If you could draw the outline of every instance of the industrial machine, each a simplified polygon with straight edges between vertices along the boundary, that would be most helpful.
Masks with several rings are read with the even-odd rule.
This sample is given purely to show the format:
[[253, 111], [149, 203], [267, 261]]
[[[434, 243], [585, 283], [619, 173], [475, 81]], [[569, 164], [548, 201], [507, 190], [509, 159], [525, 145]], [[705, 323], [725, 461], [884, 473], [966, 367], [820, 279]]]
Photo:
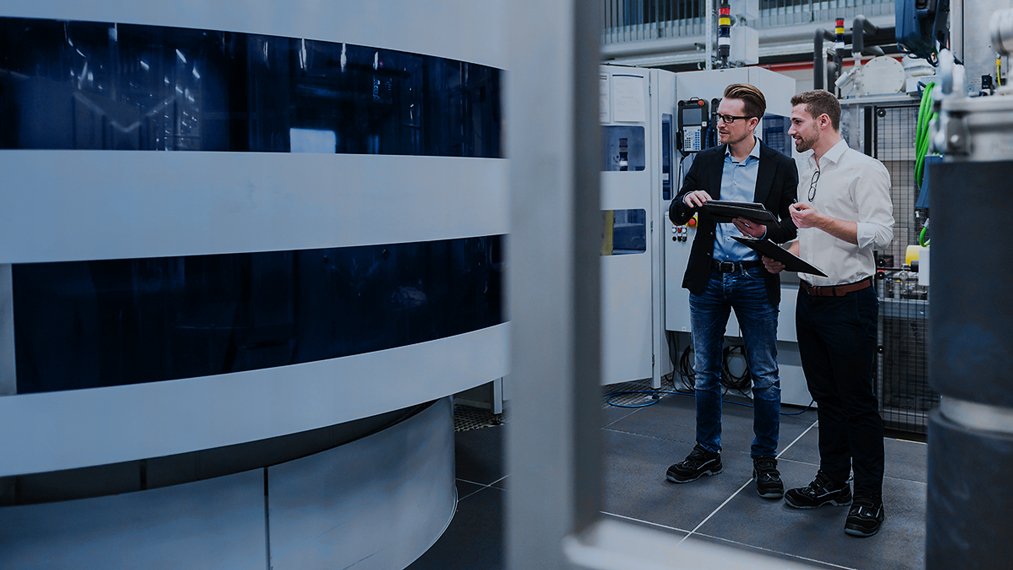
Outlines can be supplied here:
[[[681, 285], [694, 233], [694, 224], [675, 227], [667, 217], [668, 208], [697, 152], [718, 143], [714, 115], [725, 87], [732, 83], [751, 83], [763, 89], [769, 106], [756, 133], [778, 151], [791, 155], [792, 149], [788, 135], [790, 100], [796, 89], [794, 80], [762, 68], [735, 68], [674, 74], [660, 70], [606, 66], [600, 70], [602, 139], [602, 324], [603, 384], [650, 378], [656, 389], [685, 349], [691, 345], [688, 293]], [[798, 360], [794, 329], [794, 276], [785, 276], [779, 332], [783, 402], [805, 406], [811, 403]], [[738, 325], [733, 316], [728, 327], [729, 347], [737, 347]]]
[[655, 389], [661, 385], [661, 377], [671, 371], [662, 320], [664, 279], [660, 225], [674, 188], [673, 167], [673, 118], [675, 107], [675, 75], [663, 70], [602, 66], [600, 73], [602, 140], [602, 174], [600, 203], [603, 221], [601, 272], [602, 320], [602, 383], [606, 384], [650, 378]]
[[[944, 52], [940, 56], [944, 86], [933, 141], [944, 154], [944, 162], [930, 166], [933, 268], [930, 277], [933, 305], [929, 315], [928, 365], [930, 386], [941, 394], [941, 405], [929, 415], [927, 567], [943, 569], [960, 563], [969, 567], [992, 567], [1010, 553], [1013, 531], [1005, 522], [1013, 505], [1013, 496], [1003, 484], [1013, 465], [1013, 389], [1005, 344], [1013, 337], [1013, 315], [1000, 295], [990, 295], [987, 285], [980, 293], [968, 291], [968, 268], [975, 270], [975, 282], [1002, 286], [1009, 282], [1009, 269], [1013, 263], [1013, 247], [994, 246], [996, 229], [1004, 227], [1013, 208], [1008, 182], [1013, 174], [1013, 91], [1001, 87], [996, 96], [968, 97], [962, 82], [954, 81], [953, 59]], [[1005, 11], [993, 29], [993, 43], [1004, 55], [1013, 51], [1013, 10]], [[954, 458], [974, 458], [962, 465]]]
[[[769, 105], [756, 134], [769, 145], [788, 156], [793, 150], [788, 136], [790, 100], [795, 91], [795, 80], [762, 68], [734, 68], [673, 74], [665, 71], [603, 65], [600, 72], [602, 140], [602, 177], [601, 204], [603, 224], [601, 272], [602, 282], [602, 383], [607, 384], [649, 378], [655, 389], [691, 344], [688, 293], [681, 285], [696, 225], [673, 226], [666, 212], [697, 152], [718, 143], [714, 116], [726, 85], [733, 83], [750, 83], [762, 89]], [[779, 324], [778, 349], [781, 371], [782, 402], [804, 406], [811, 403], [798, 358], [794, 328], [794, 303], [797, 278], [789, 273], [782, 277], [783, 290]], [[727, 331], [731, 369], [744, 368], [738, 323], [731, 317]]]
[[452, 395], [505, 375], [509, 327], [502, 299], [504, 236], [509, 229], [507, 166], [501, 142], [501, 80], [509, 59], [494, 27], [472, 34], [501, 16], [499, 5], [461, 3], [449, 17], [417, 2], [395, 0], [380, 10], [304, 0], [214, 3], [41, 0], [0, 4], [0, 430], [6, 435], [0, 465], [0, 567], [99, 568], [264, 568], [407, 567], [446, 530], [456, 505]]
[[[714, 115], [726, 86], [733, 83], [750, 83], [762, 89], [767, 102], [767, 112], [756, 131], [757, 135], [776, 150], [791, 156], [792, 148], [787, 132], [789, 127], [790, 99], [795, 92], [795, 80], [759, 67], [748, 67], [678, 73], [676, 77], [676, 94], [679, 100], [680, 129], [694, 128], [694, 136], [679, 138], [684, 142], [676, 155], [677, 179], [672, 196], [681, 186], [681, 181], [691, 166], [695, 151], [717, 144]], [[686, 226], [675, 226], [664, 214], [659, 222], [664, 228], [664, 322], [665, 330], [675, 333], [673, 346], [680, 355], [689, 349], [691, 329], [687, 289], [682, 288], [682, 280], [695, 232], [695, 224], [693, 220]], [[798, 357], [794, 323], [794, 310], [797, 276], [785, 273], [782, 277], [782, 295], [778, 328], [778, 351], [783, 403], [805, 406], [811, 403]], [[740, 330], [733, 314], [730, 318], [726, 332], [728, 347], [739, 346]], [[710, 110], [698, 126], [696, 109]], [[687, 137], [695, 144], [697, 127], [701, 133], [699, 146], [686, 144]], [[667, 213], [670, 200], [664, 204], [663, 212]], [[734, 354], [731, 350], [728, 357], [735, 358]]]
[[[1013, 248], [993, 245], [997, 228], [1004, 228], [1013, 204], [1006, 188], [1013, 171], [1013, 92], [1006, 83], [1002, 63], [1013, 51], [1013, 12], [1006, 1], [897, 0], [896, 27], [899, 42], [904, 49], [929, 61], [936, 69], [937, 86], [924, 97], [920, 118], [931, 119], [931, 130], [919, 137], [918, 160], [930, 149], [942, 154], [942, 161], [927, 165], [924, 179], [932, 219], [931, 272], [928, 277], [933, 309], [928, 314], [927, 356], [929, 385], [941, 395], [939, 406], [928, 415], [928, 495], [926, 526], [926, 565], [930, 570], [957, 567], [1000, 568], [1013, 553], [1013, 529], [1006, 523], [1013, 501], [1005, 481], [1013, 466], [1013, 397], [1005, 345], [1013, 335], [1011, 312], [999, 296], [969, 291], [968, 271], [974, 271], [974, 283], [1005, 285], [1013, 259]], [[892, 289], [900, 298], [918, 296], [918, 282], [898, 280]]]

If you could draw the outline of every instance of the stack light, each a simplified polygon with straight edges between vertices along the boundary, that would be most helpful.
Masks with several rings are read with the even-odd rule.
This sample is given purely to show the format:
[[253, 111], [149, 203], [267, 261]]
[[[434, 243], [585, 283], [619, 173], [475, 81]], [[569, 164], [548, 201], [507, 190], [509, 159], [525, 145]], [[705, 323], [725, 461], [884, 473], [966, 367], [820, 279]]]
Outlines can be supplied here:
[[843, 54], [845, 49], [844, 36], [845, 31], [843, 18], [837, 18], [835, 24], [835, 34], [836, 34], [834, 46], [835, 51], [839, 55]]
[[722, 0], [719, 8], [718, 43], [718, 52], [722, 62], [723, 66], [727, 66], [728, 59], [730, 52], [730, 46], [731, 42], [730, 35], [731, 20], [730, 11], [728, 0]]

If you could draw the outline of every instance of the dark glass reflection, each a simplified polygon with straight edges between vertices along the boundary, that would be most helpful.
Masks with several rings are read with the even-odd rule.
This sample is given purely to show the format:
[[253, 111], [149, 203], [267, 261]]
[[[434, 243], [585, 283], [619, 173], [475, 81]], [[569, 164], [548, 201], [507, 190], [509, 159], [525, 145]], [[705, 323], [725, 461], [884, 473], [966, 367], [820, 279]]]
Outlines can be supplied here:
[[602, 126], [602, 171], [643, 171], [645, 167], [645, 141], [644, 128], [640, 126]]
[[771, 148], [789, 157], [792, 157], [792, 140], [788, 132], [791, 126], [789, 118], [775, 114], [769, 113], [764, 115], [763, 119], [762, 134], [764, 143]]
[[504, 321], [501, 302], [502, 264], [501, 235], [430, 242], [278, 252], [13, 265], [13, 285], [18, 393], [27, 393], [110, 386], [184, 378], [281, 366], [381, 350], [478, 330]]
[[501, 157], [500, 69], [448, 59], [347, 44], [229, 32], [108, 23], [11, 18], [0, 18], [0, 149], [64, 149], [313, 152], [490, 157]]
[[646, 252], [646, 211], [642, 209], [624, 209], [620, 210], [605, 210], [601, 212], [603, 229], [601, 253], [602, 256], [636, 254]]

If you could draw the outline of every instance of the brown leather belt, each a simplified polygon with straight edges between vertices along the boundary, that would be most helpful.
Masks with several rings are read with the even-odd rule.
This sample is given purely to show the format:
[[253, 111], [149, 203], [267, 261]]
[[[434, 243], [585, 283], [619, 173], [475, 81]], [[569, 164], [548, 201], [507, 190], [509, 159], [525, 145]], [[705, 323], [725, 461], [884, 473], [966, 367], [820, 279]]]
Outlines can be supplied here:
[[863, 290], [872, 286], [872, 278], [869, 277], [862, 280], [852, 283], [830, 286], [813, 286], [800, 279], [801, 289], [811, 296], [826, 297], [841, 297], [853, 292]]

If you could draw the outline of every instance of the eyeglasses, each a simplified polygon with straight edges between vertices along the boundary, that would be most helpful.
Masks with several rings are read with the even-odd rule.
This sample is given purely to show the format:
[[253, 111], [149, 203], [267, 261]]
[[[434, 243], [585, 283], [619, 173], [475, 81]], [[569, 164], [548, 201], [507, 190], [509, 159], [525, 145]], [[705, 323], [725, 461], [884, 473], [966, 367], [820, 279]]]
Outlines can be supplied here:
[[808, 194], [808, 198], [809, 202], [813, 202], [816, 194], [817, 184], [820, 177], [820, 170], [816, 169], [813, 174], [812, 177]]
[[720, 122], [727, 124], [732, 124], [735, 120], [742, 119], [748, 119], [753, 117], [747, 116], [739, 116], [719, 114], [717, 116]]

